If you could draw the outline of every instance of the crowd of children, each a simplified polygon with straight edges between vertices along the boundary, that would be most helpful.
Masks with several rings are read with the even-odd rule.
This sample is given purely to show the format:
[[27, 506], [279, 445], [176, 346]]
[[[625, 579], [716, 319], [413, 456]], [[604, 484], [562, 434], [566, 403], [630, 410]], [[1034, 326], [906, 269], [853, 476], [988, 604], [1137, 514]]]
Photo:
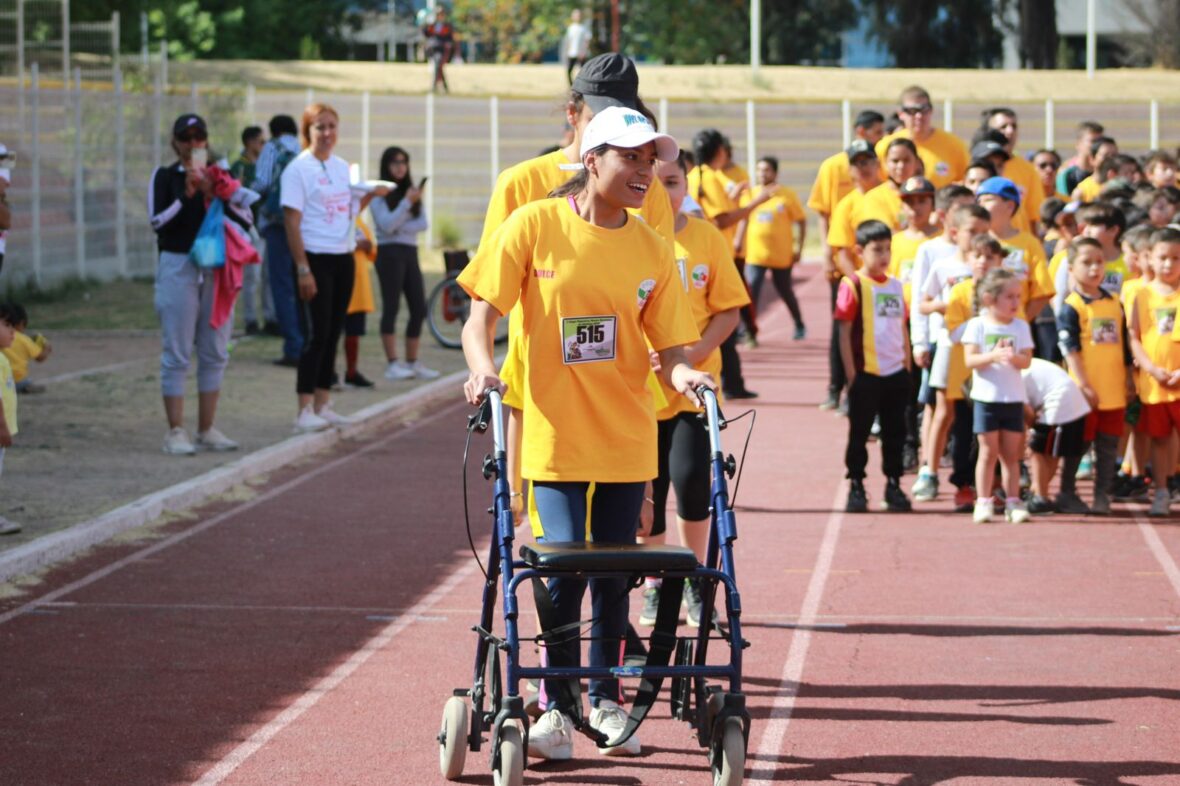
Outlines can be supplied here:
[[[997, 516], [997, 504], [1013, 524], [1047, 512], [1107, 514], [1113, 501], [1151, 499], [1150, 515], [1167, 516], [1172, 497], [1180, 498], [1180, 334], [1175, 318], [1180, 299], [1180, 187], [1176, 155], [1156, 150], [1138, 158], [1122, 152], [1098, 122], [1079, 124], [1077, 156], [1064, 164], [1056, 151], [1041, 149], [1025, 158], [1016, 152], [1018, 121], [1016, 111], [1001, 106], [986, 110], [970, 146], [931, 125], [932, 102], [926, 90], [916, 86], [903, 90], [898, 115], [902, 127], [877, 141], [858, 118], [857, 136], [843, 155], [824, 161], [807, 204], [821, 215], [827, 268], [835, 281], [832, 371], [824, 407], [849, 415], [846, 468], [850, 486], [845, 510], [856, 513], [869, 509], [864, 483], [867, 441], [879, 433], [886, 481], [882, 508], [907, 511], [912, 505], [899, 486], [902, 471], [918, 471], [911, 492], [918, 502], [935, 500], [948, 441], [955, 509], [984, 524]], [[1077, 492], [1077, 479], [1094, 477], [1093, 501], [1085, 503]], [[1060, 490], [1050, 497], [1049, 484], [1060, 467]]]

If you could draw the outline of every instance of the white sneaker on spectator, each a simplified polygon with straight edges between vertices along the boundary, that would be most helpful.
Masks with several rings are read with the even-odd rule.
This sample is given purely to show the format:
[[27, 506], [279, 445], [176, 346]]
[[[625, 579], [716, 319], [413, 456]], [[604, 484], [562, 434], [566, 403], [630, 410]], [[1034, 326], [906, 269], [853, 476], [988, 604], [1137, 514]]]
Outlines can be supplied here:
[[177, 427], [170, 429], [165, 438], [163, 445], [163, 452], [172, 455], [195, 455], [196, 449], [191, 441], [187, 432], [181, 427]]
[[204, 432], [198, 432], [196, 436], [196, 446], [203, 449], [216, 452], [223, 452], [234, 451], [238, 449], [239, 445], [236, 441], [232, 440], [227, 437], [215, 427], [212, 427]]
[[394, 360], [388, 364], [386, 371], [384, 373], [385, 378], [391, 380], [407, 380], [413, 378], [415, 374], [414, 370], [407, 364], [400, 360]]
[[324, 420], [333, 426], [342, 426], [351, 424], [354, 421], [349, 417], [338, 414], [331, 407], [330, 403], [326, 403], [315, 415]]
[[[602, 700], [599, 706], [591, 711], [589, 723], [594, 729], [606, 735], [609, 741], [613, 741], [621, 736], [625, 728], [628, 716], [617, 703], [607, 700]], [[642, 749], [637, 734], [634, 734], [622, 744], [598, 749], [602, 755], [615, 756], [638, 755]]]
[[436, 379], [442, 374], [438, 371], [427, 367], [419, 360], [416, 360], [408, 366], [414, 376], [420, 379]]
[[18, 533], [22, 531], [22, 526], [16, 522], [0, 516], [0, 536]]
[[310, 405], [301, 410], [294, 424], [294, 431], [298, 433], [307, 433], [325, 430], [331, 426], [330, 422], [316, 414]]
[[558, 709], [553, 709], [544, 713], [530, 729], [528, 737], [528, 757], [551, 760], [568, 760], [572, 758], [573, 737], [572, 730], [572, 721]]

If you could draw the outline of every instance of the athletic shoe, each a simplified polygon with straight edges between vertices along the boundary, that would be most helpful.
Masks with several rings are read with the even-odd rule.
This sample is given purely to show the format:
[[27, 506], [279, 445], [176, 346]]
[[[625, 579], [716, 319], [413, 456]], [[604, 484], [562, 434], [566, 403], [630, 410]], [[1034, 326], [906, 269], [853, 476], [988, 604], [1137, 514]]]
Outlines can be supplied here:
[[1105, 493], [1096, 491], [1093, 503], [1090, 508], [1091, 515], [1109, 515], [1111, 511], [1111, 498]]
[[846, 397], [840, 403], [836, 410], [836, 414], [842, 417], [848, 418], [849, 414], [849, 403]]
[[1170, 495], [1166, 489], [1157, 489], [1154, 494], [1153, 502], [1149, 511], [1148, 515], [1152, 517], [1164, 517], [1170, 515]]
[[335, 413], [331, 407], [330, 403], [325, 403], [323, 407], [316, 413], [317, 416], [331, 425], [336, 427], [350, 425], [353, 421], [351, 418]]
[[913, 472], [919, 468], [920, 462], [918, 451], [914, 446], [906, 445], [903, 449], [903, 471], [907, 473]]
[[881, 426], [879, 418], [875, 418], [870, 429], [869, 439], [872, 441], [876, 441], [879, 439], [881, 431]]
[[1090, 479], [1093, 475], [1093, 459], [1090, 453], [1086, 453], [1082, 458], [1077, 471], [1076, 476], [1077, 479]]
[[804, 340], [806, 337], [806, 327], [803, 325], [797, 325], [793, 335], [793, 339], [797, 341]]
[[329, 390], [340, 392], [344, 389], [339, 376], [337, 372], [333, 372], [330, 381]]
[[919, 471], [918, 476], [911, 489], [914, 500], [924, 502], [932, 501], [938, 497], [939, 481], [937, 475], [930, 471], [929, 467], [923, 466]]
[[655, 586], [649, 586], [644, 588], [643, 593], [643, 607], [638, 620], [639, 625], [646, 627], [653, 627], [657, 619], [660, 595], [660, 588]]
[[954, 512], [959, 513], [966, 513], [972, 511], [976, 501], [976, 493], [974, 487], [970, 486], [962, 486], [957, 488], [953, 500], [954, 508]]
[[412, 379], [415, 375], [413, 369], [407, 364], [399, 360], [394, 360], [388, 364], [386, 371], [383, 373], [386, 379], [395, 381]]
[[236, 441], [232, 440], [227, 437], [215, 427], [212, 427], [206, 431], [197, 433], [195, 442], [196, 446], [202, 449], [215, 452], [224, 452], [239, 450], [239, 445]]
[[[607, 736], [608, 741], [618, 739], [625, 730], [628, 715], [615, 702], [608, 700], [602, 700], [599, 706], [592, 709], [589, 721], [591, 727]], [[598, 749], [602, 755], [615, 756], [638, 755], [642, 749], [637, 734], [633, 734], [624, 743]]]
[[1065, 514], [1082, 515], [1087, 515], [1092, 511], [1077, 494], [1073, 492], [1060, 492], [1056, 498], [1056, 505], [1058, 512]]
[[1148, 495], [1148, 489], [1146, 480], [1140, 476], [1120, 475], [1116, 481], [1112, 496], [1115, 501], [1145, 501]]
[[846, 502], [845, 512], [854, 513], [864, 513], [868, 511], [867, 494], [864, 488], [863, 481], [857, 480], [851, 480], [849, 483], [849, 491]]
[[1013, 501], [1006, 506], [1005, 515], [1008, 522], [1015, 524], [1021, 524], [1027, 522], [1030, 518], [1030, 514], [1023, 501]]
[[297, 433], [307, 433], [321, 431], [331, 427], [331, 423], [313, 411], [310, 405], [301, 410], [294, 423], [294, 431]]
[[973, 507], [973, 522], [977, 524], [982, 524], [990, 522], [994, 515], [993, 499], [989, 497], [976, 500]]
[[163, 452], [172, 455], [194, 455], [196, 450], [187, 433], [182, 427], [176, 427], [171, 429], [166, 435], [163, 445]]
[[827, 397], [818, 407], [820, 410], [825, 411], [834, 410], [838, 408], [840, 403], [840, 395], [838, 391], [829, 390]]
[[758, 341], [755, 335], [747, 333], [742, 339], [742, 343], [746, 348], [755, 349], [759, 347]]
[[1180, 476], [1176, 475], [1172, 475], [1166, 479], [1166, 486], [1168, 489], [1171, 496], [1171, 500], [1174, 502], [1180, 501]]
[[439, 371], [426, 367], [420, 360], [416, 360], [408, 365], [414, 376], [420, 379], [436, 379], [442, 375]]
[[344, 380], [344, 386], [346, 389], [353, 388], [369, 388], [374, 387], [374, 383], [363, 375], [361, 372], [358, 371], [352, 374], [346, 374]]
[[723, 392], [723, 397], [733, 400], [740, 400], [753, 399], [758, 397], [758, 394], [745, 388], [742, 388], [737, 390]]
[[22, 531], [22, 526], [18, 523], [0, 516], [0, 536], [14, 534], [18, 533]]
[[884, 491], [884, 497], [883, 508], [888, 512], [908, 512], [912, 511], [912, 504], [901, 488], [898, 478], [889, 478]]
[[1027, 506], [1030, 513], [1037, 514], [1048, 514], [1056, 512], [1056, 507], [1053, 501], [1033, 493], [1028, 502]]
[[551, 760], [571, 760], [573, 746], [572, 721], [558, 709], [551, 709], [543, 714], [529, 730], [528, 741], [528, 757]]

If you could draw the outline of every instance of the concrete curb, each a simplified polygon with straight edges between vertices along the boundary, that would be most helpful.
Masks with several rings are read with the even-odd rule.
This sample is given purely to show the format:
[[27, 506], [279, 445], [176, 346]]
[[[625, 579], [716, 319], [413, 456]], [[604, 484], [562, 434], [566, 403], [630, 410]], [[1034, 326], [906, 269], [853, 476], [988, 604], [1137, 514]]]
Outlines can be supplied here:
[[179, 484], [155, 492], [95, 518], [45, 536], [0, 554], [0, 583], [70, 558], [125, 531], [148, 524], [165, 513], [191, 508], [243, 482], [286, 466], [305, 456], [331, 448], [344, 440], [362, 437], [422, 409], [433, 407], [448, 400], [458, 403], [460, 386], [467, 376], [467, 371], [460, 371], [443, 377], [413, 390], [367, 407], [352, 416], [354, 422], [346, 426], [321, 432], [294, 436]]

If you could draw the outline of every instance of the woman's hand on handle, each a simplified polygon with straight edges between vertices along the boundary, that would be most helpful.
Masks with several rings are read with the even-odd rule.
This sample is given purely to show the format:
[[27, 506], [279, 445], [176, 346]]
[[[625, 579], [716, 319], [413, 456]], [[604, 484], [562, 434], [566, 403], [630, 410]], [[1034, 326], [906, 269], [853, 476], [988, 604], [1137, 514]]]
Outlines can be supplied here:
[[672, 387], [699, 405], [704, 403], [696, 392], [699, 387], [704, 387], [716, 392], [718, 386], [711, 375], [706, 372], [697, 370], [686, 364], [681, 364], [673, 368], [671, 375]]
[[464, 384], [465, 399], [472, 405], [477, 406], [482, 403], [488, 390], [493, 389], [498, 391], [502, 396], [507, 389], [494, 370], [483, 371], [471, 371], [467, 380]]

